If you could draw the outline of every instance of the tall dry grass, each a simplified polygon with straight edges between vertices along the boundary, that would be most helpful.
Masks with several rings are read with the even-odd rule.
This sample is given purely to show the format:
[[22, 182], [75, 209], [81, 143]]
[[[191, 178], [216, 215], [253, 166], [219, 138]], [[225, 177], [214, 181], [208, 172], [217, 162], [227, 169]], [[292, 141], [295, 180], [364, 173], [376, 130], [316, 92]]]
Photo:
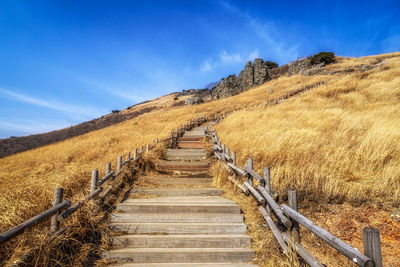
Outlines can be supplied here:
[[275, 188], [281, 190], [292, 188], [312, 194], [318, 194], [327, 199], [345, 199], [357, 202], [369, 201], [399, 206], [400, 200], [400, 58], [388, 59], [385, 68], [364, 73], [350, 75], [320, 87], [298, 98], [293, 98], [279, 105], [262, 109], [256, 109], [237, 112], [229, 116], [216, 127], [221, 140], [238, 153], [238, 162], [244, 165], [248, 157], [255, 157], [255, 165], [259, 172], [265, 165], [272, 168], [272, 183]]

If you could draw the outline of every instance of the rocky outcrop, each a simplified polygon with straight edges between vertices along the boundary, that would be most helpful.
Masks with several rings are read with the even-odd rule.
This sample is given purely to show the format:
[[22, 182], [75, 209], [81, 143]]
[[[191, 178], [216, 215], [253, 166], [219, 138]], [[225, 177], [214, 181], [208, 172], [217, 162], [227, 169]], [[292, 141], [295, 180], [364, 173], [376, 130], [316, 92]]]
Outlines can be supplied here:
[[293, 76], [291, 75], [301, 74], [305, 75], [307, 71], [311, 68], [311, 64], [310, 59], [306, 58], [307, 59], [297, 60], [277, 68], [272, 69], [268, 71], [268, 74], [271, 80], [272, 79], [278, 78], [284, 75]]
[[244, 69], [240, 72], [238, 76], [232, 75], [222, 79], [220, 83], [213, 89], [212, 94], [212, 99], [216, 99], [223, 98], [235, 95], [249, 89], [250, 87], [261, 84], [268, 80], [268, 70], [272, 68], [270, 66], [260, 58], [256, 58], [253, 63], [250, 61], [246, 64]]
[[204, 100], [202, 98], [195, 96], [193, 96], [185, 100], [185, 104], [188, 105], [192, 105], [204, 103]]

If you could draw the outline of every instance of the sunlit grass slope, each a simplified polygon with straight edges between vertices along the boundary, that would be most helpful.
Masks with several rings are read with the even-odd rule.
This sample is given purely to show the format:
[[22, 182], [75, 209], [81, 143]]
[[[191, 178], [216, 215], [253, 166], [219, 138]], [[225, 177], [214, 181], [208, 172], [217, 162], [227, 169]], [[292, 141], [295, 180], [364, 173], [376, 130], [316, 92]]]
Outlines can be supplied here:
[[[400, 147], [400, 54], [383, 55], [386, 65], [382, 68], [359, 74], [353, 74], [329, 83], [303, 95], [272, 107], [252, 109], [237, 112], [227, 118], [216, 127], [222, 141], [238, 153], [238, 161], [243, 165], [248, 157], [253, 157], [259, 172], [264, 165], [272, 168], [272, 183], [275, 189], [285, 190], [289, 187], [330, 198], [340, 197], [360, 201], [373, 201], [398, 205], [400, 200]], [[125, 155], [136, 147], [151, 143], [156, 138], [167, 137], [170, 130], [194, 118], [246, 107], [251, 107], [277, 97], [288, 91], [324, 80], [330, 77], [319, 75], [307, 77], [298, 75], [276, 79], [236, 96], [195, 106], [185, 106], [171, 107], [173, 100], [163, 98], [164, 108], [112, 126], [61, 142], [0, 159], [0, 233], [5, 231], [51, 206], [54, 187], [65, 187], [65, 198], [74, 200], [79, 199], [89, 191], [90, 171], [98, 168], [102, 176], [106, 162], [112, 162], [114, 169], [117, 155]], [[357, 59], [340, 58], [338, 63], [328, 67], [336, 70], [376, 61], [376, 56]], [[28, 232], [19, 238], [29, 238]]]
[[367, 73], [353, 74], [324, 85], [298, 98], [293, 98], [281, 104], [270, 108], [241, 111], [231, 115], [216, 127], [221, 140], [238, 153], [240, 163], [245, 164], [248, 157], [254, 157], [256, 167], [261, 174], [263, 166], [270, 166], [272, 170], [272, 183], [275, 189], [285, 190], [292, 188], [318, 195], [326, 199], [345, 199], [359, 202], [367, 201], [399, 205], [400, 201], [400, 56], [384, 60], [388, 63], [381, 69], [373, 70]]

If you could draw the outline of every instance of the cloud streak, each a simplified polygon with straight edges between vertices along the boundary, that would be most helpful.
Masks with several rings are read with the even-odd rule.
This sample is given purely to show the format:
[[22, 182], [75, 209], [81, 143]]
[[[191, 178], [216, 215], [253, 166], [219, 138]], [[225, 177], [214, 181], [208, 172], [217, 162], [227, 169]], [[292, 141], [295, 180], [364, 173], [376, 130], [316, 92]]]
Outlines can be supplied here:
[[268, 47], [270, 54], [284, 62], [289, 62], [293, 60], [299, 56], [299, 46], [295, 45], [288, 41], [286, 39], [280, 32], [285, 32], [280, 30], [275, 22], [271, 21], [262, 21], [246, 12], [243, 11], [233, 5], [228, 1], [220, 1], [220, 4], [225, 11], [234, 16], [238, 18], [243, 20], [244, 22], [255, 35], [262, 41], [261, 45], [264, 47]]
[[[35, 134], [47, 132], [68, 127], [72, 124], [71, 123], [65, 122], [41, 122], [29, 120], [7, 121], [4, 118], [0, 120], [0, 129], [5, 129], [10, 132], [17, 132], [24, 135], [27, 134]], [[7, 138], [8, 136], [3, 135], [5, 136], [0, 136], [0, 138]]]
[[73, 116], [78, 119], [84, 119], [93, 118], [102, 114], [102, 111], [93, 107], [87, 106], [72, 105], [64, 103], [54, 100], [48, 100], [35, 97], [25, 94], [19, 93], [9, 90], [0, 87], [0, 92], [2, 96], [11, 100], [23, 103], [41, 107], [62, 112]]
[[200, 67], [200, 71], [203, 72], [207, 72], [212, 70], [218, 67], [223, 66], [234, 64], [244, 64], [246, 60], [254, 60], [254, 58], [258, 57], [258, 50], [253, 51], [248, 54], [243, 52], [243, 53], [236, 52], [232, 53], [228, 53], [227, 51], [223, 50], [219, 52], [219, 53], [215, 60], [212, 60], [208, 59], [203, 62]]

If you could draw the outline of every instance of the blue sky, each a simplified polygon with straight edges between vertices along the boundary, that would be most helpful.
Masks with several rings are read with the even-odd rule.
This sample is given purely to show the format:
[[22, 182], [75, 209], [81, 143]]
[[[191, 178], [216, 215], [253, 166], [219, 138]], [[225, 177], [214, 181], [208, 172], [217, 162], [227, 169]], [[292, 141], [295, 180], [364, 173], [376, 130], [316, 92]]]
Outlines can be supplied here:
[[192, 88], [202, 88], [207, 84], [240, 71], [248, 60], [258, 57], [284, 64], [303, 56], [323, 51], [331, 51], [344, 56], [361, 56], [400, 51], [400, 1], [224, 1], [110, 1], [82, 1], [0, 0], [0, 138], [38, 133], [70, 126], [108, 113], [113, 109], [122, 109], [139, 102], [175, 91]]

